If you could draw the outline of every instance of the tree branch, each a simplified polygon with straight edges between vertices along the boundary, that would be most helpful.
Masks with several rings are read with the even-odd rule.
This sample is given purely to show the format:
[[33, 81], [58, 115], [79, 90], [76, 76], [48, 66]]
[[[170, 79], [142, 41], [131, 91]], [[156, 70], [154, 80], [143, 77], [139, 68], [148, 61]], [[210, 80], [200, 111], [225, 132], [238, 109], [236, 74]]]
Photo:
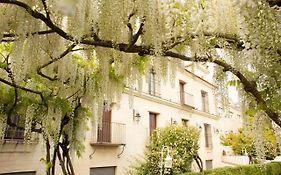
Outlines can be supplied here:
[[[8, 74], [8, 76], [11, 80], [13, 82], [10, 82], [14, 85], [16, 85], [15, 79], [12, 71], [9, 66], [10, 65], [9, 60], [9, 58], [10, 54], [8, 54], [5, 58], [7, 66], [8, 67], [4, 68]], [[14, 87], [14, 102], [12, 107], [11, 108], [10, 110], [9, 108], [8, 115], [8, 120], [10, 119], [13, 109], [16, 107], [18, 99], [18, 92], [16, 87]]]
[[2, 39], [0, 42], [8, 43], [16, 41], [16, 39], [12, 38], [10, 39]]
[[[42, 31], [39, 31], [25, 34], [26, 36], [27, 37], [31, 35], [33, 36], [34, 35], [43, 35], [47, 34], [56, 33], [52, 30], [46, 30]], [[15, 37], [19, 35], [12, 33], [4, 33], [3, 37], [5, 38], [6, 37]]]
[[189, 57], [176, 53], [169, 51], [168, 51], [164, 53], [164, 56], [168, 56], [181, 59], [182, 60], [186, 61], [205, 62], [212, 62], [224, 68], [224, 71], [226, 71], [230, 72], [236, 76], [241, 82], [243, 85], [244, 90], [252, 95], [255, 99], [257, 103], [261, 108], [261, 109], [265, 111], [269, 118], [271, 118], [277, 125], [281, 126], [281, 120], [279, 115], [268, 107], [265, 100], [264, 100], [262, 96], [255, 86], [239, 71], [234, 68], [229, 64], [223, 61], [214, 59], [209, 56], [205, 57], [199, 57], [193, 58]]
[[[62, 37], [67, 40], [83, 44], [96, 46], [101, 47], [109, 48], [113, 48], [120, 51], [130, 53], [149, 54], [153, 54], [151, 46], [138, 46], [134, 45], [138, 38], [141, 34], [143, 29], [143, 22], [141, 25], [138, 31], [133, 38], [131, 43], [127, 44], [121, 43], [115, 43], [109, 40], [93, 39], [88, 39], [84, 37], [83, 37], [78, 41], [75, 40], [74, 37], [68, 34], [60, 28], [54, 24], [51, 20], [47, 18], [42, 14], [34, 10], [26, 4], [22, 2], [15, 0], [0, 0], [0, 4], [1, 3], [13, 4], [25, 9], [30, 15], [37, 19], [39, 19], [43, 22], [55, 32]], [[239, 40], [236, 35], [221, 34], [217, 34], [214, 36], [225, 38], [229, 40], [233, 40], [237, 41]], [[209, 36], [213, 36], [213, 34], [211, 33], [205, 32], [204, 35]], [[199, 34], [190, 34], [193, 38]]]
[[82, 50], [92, 50], [94, 48], [78, 48], [76, 49], [72, 49], [71, 52], [74, 52]]
[[71, 41], [74, 41], [74, 37], [68, 34], [60, 28], [54, 24], [51, 20], [46, 17], [41, 13], [35, 10], [34, 10], [28, 5], [26, 3], [15, 0], [0, 0], [0, 3], [10, 4], [15, 5], [24, 9], [25, 9], [27, 13], [34, 17], [35, 19], [39, 19], [44, 22], [47, 26], [53, 30], [58, 34], [64, 38]]
[[57, 155], [60, 162], [60, 165], [62, 169], [64, 175], [68, 175], [68, 174], [65, 168], [65, 163], [63, 159], [62, 160], [62, 155], [61, 155], [59, 147], [58, 148], [56, 151], [57, 151]]
[[179, 37], [173, 37], [169, 39], [168, 40], [163, 42], [162, 45], [163, 45], [163, 49], [164, 51], [168, 51], [168, 50], [172, 49], [178, 45], [184, 42], [190, 38], [191, 37], [186, 36], [188, 37], [177, 36]]
[[57, 77], [56, 76], [52, 78], [53, 77], [46, 76], [48, 75], [43, 74], [42, 69], [48, 66], [57, 61], [58, 61], [64, 57], [69, 53], [73, 50], [72, 49], [77, 45], [74, 43], [70, 45], [59, 57], [55, 58], [39, 67], [37, 70], [37, 73], [43, 77], [49, 79], [47, 80], [53, 81], [57, 80]]
[[[4, 33], [2, 40], [0, 42], [13, 42], [17, 40], [18, 40], [19, 35], [12, 33]], [[41, 31], [29, 33], [25, 34], [26, 38], [30, 36], [39, 35], [43, 35], [55, 33], [53, 30], [44, 30], [46, 31]]]
[[81, 90], [77, 90], [76, 92], [66, 98], [67, 99], [69, 99], [73, 97], [79, 93], [80, 91]]
[[47, 8], [46, 0], [42, 0], [42, 4], [43, 4], [46, 15], [47, 19], [50, 19], [49, 12]]
[[255, 99], [257, 103], [261, 108], [268, 116], [270, 118], [278, 125], [281, 126], [281, 120], [279, 115], [268, 107], [265, 100], [263, 98], [259, 91], [257, 90], [256, 86], [252, 83], [239, 71], [234, 68], [230, 65], [222, 61], [218, 60], [213, 60], [212, 62], [223, 67], [225, 71], [228, 71], [235, 75], [241, 82], [243, 85], [244, 90], [249, 93], [252, 94]]
[[275, 6], [275, 5], [279, 7], [281, 7], [281, 0], [267, 0], [267, 2], [268, 2], [270, 6]]
[[130, 37], [129, 35], [130, 40], [129, 38], [129, 43], [126, 49], [126, 50], [130, 50], [131, 49], [133, 45], [135, 45], [138, 39], [142, 33], [143, 31], [144, 23], [141, 23], [139, 28], [136, 34], [133, 34], [133, 30], [131, 25], [129, 22], [127, 25], [129, 29], [130, 33], [129, 31]]
[[38, 69], [37, 72], [38, 75], [42, 76], [42, 77], [47, 79], [51, 81], [54, 81], [58, 79], [57, 76], [51, 77], [47, 75], [44, 74], [41, 70], [42, 69]]
[[44, 98], [42, 93], [38, 91], [33, 90], [20, 86], [16, 84], [14, 84], [2, 78], [0, 78], [0, 82], [1, 82], [8, 85], [16, 88], [19, 89], [29, 92], [35, 94], [39, 95], [43, 101], [43, 97]]
[[[240, 42], [239, 37], [235, 34], [218, 33], [207, 32], [203, 32], [203, 34], [204, 36], [215, 37], [213, 36], [224, 39], [227, 41], [236, 42]], [[193, 37], [193, 38], [200, 35], [194, 33], [190, 35]]]
[[[15, 5], [22, 8], [26, 10], [26, 12], [32, 16], [36, 19], [38, 19], [45, 23], [49, 28], [65, 39], [77, 43], [102, 47], [111, 48], [117, 48], [121, 51], [131, 53], [147, 53], [149, 49], [149, 47], [145, 46], [132, 46], [129, 50], [128, 48], [129, 44], [119, 43], [113, 43], [112, 41], [108, 40], [97, 40], [87, 39], [83, 37], [82, 36], [81, 41], [75, 40], [73, 36], [70, 35], [54, 24], [51, 20], [47, 18], [41, 13], [40, 13], [33, 9], [25, 3], [15, 0], [0, 0], [0, 3], [3, 3]], [[139, 31], [139, 35], [141, 34], [142, 28], [142, 26]]]
[[[47, 18], [42, 14], [33, 9], [25, 3], [15, 0], [0, 0], [0, 3], [13, 4], [22, 8], [26, 10], [29, 14], [35, 18], [40, 20], [46, 24], [49, 28], [65, 39], [71, 41], [83, 44], [90, 45], [107, 48], [112, 48], [123, 52], [130, 53], [137, 53], [140, 55], [153, 55], [153, 47], [149, 46], [138, 46], [133, 42], [133, 44], [115, 43], [109, 40], [96, 40], [84, 38], [82, 37], [79, 41], [74, 39], [74, 37], [70, 35], [54, 24], [51, 20]], [[252, 87], [252, 85], [242, 73], [236, 70], [228, 64], [222, 61], [213, 59], [208, 57], [201, 57], [193, 58], [170, 51], [165, 51], [164, 49], [163, 56], [168, 56], [181, 59], [181, 60], [188, 61], [206, 62], [209, 61], [221, 66], [227, 71], [232, 73], [238, 77], [244, 86], [245, 91], [253, 95], [258, 103], [261, 107], [274, 122], [280, 126], [281, 126], [281, 121], [278, 114], [274, 112], [269, 108], [259, 92], [255, 87]], [[205, 32], [204, 35], [207, 36], [214, 36], [226, 39], [228, 41], [232, 41], [239, 42], [239, 38], [235, 35], [225, 34], [217, 34], [213, 35], [212, 33]], [[141, 33], [143, 27], [140, 27], [138, 34], [135, 39], [137, 39]], [[42, 66], [44, 67], [47, 66], [53, 62], [50, 62]], [[199, 34], [191, 34], [192, 37], [195, 37]], [[274, 0], [275, 4], [281, 1]], [[7, 80], [0, 79], [2, 82]]]
[[46, 63], [39, 67], [39, 69], [42, 69], [57, 61], [61, 59], [65, 56], [70, 52], [72, 51], [72, 49], [77, 45], [74, 43], [70, 45], [59, 57], [55, 58], [47, 63]]
[[[46, 146], [46, 160], [48, 164], [51, 162], [50, 157], [50, 151], [51, 147], [50, 146], [49, 140], [47, 137], [45, 140], [46, 144], [45, 142]], [[46, 170], [46, 174], [49, 175], [50, 175], [50, 171], [51, 167], [49, 166], [47, 166]]]
[[56, 145], [53, 152], [52, 164], [51, 171], [51, 175], [55, 175], [56, 160], [57, 156], [57, 149], [59, 149], [59, 147], [60, 146]]
[[8, 116], [7, 119], [7, 125], [12, 127], [16, 127], [18, 129], [24, 130], [25, 128], [21, 126], [20, 126], [12, 121], [11, 116]]
[[69, 154], [69, 150], [66, 154], [67, 162], [67, 167], [70, 169], [71, 175], [75, 175], [75, 173], [71, 159]]

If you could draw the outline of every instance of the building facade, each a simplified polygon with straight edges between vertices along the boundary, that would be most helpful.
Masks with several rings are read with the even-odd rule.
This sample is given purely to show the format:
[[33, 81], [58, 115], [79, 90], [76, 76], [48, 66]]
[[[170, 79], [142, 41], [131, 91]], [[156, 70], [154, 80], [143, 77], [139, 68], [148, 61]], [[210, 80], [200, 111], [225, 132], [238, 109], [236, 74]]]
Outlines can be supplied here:
[[[225, 107], [219, 101], [215, 92], [217, 87], [208, 81], [208, 71], [206, 67], [199, 65], [193, 65], [193, 68], [188, 67], [177, 71], [174, 85], [169, 82], [162, 82], [155, 71], [151, 70], [147, 76], [143, 77], [143, 86], [141, 90], [137, 88], [130, 90], [126, 89], [122, 95], [121, 101], [115, 104], [110, 104], [110, 110], [104, 112], [103, 118], [101, 123], [102, 127], [97, 124], [93, 127], [89, 124], [90, 130], [86, 133], [85, 142], [85, 151], [81, 158], [74, 157], [73, 163], [77, 175], [123, 175], [134, 160], [142, 156], [149, 141], [149, 137], [154, 129], [172, 124], [190, 125], [195, 126], [200, 130], [199, 148], [199, 155], [203, 162], [204, 169], [209, 169], [226, 165], [222, 161], [223, 152], [226, 148], [220, 144], [220, 138], [221, 134], [237, 131], [242, 125], [242, 114], [240, 108], [234, 105], [228, 105], [226, 113]], [[23, 145], [19, 135], [18, 138], [7, 138], [4, 143], [0, 146], [0, 174], [11, 173], [19, 175], [44, 174], [44, 166], [40, 159], [44, 157], [44, 146], [40, 139], [28, 145]]]

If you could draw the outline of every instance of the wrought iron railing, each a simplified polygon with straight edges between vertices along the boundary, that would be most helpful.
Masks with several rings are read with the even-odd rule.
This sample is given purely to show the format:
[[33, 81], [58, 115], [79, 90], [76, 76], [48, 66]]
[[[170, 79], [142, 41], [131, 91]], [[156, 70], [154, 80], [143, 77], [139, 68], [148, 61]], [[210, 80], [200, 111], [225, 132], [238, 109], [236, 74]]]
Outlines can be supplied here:
[[105, 122], [103, 121], [97, 128], [95, 133], [94, 134], [93, 143], [97, 143], [112, 144], [125, 144], [126, 138], [126, 128], [125, 124], [112, 122]]
[[4, 139], [12, 139], [10, 140], [18, 139], [16, 140], [24, 139], [24, 129], [20, 129], [16, 127], [7, 126], [5, 132]]
[[[5, 130], [4, 139], [4, 140], [8, 141], [6, 140], [13, 141], [22, 141], [26, 138], [24, 138], [25, 133], [25, 129], [16, 127], [8, 126], [7, 126]], [[31, 132], [31, 136], [30, 134], [26, 141], [35, 142], [36, 144], [39, 140], [39, 133], [33, 132]]]

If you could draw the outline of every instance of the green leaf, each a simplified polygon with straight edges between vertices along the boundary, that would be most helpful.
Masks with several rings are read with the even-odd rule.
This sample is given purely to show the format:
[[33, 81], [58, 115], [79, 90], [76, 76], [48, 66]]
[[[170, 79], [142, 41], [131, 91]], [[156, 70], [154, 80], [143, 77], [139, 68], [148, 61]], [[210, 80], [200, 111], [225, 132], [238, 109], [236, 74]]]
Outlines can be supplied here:
[[227, 82], [228, 86], [236, 87], [240, 87], [241, 85], [241, 81], [239, 80], [230, 80]]
[[6, 52], [10, 53], [13, 49], [13, 44], [11, 43], [1, 43], [0, 46], [0, 52]]
[[3, 69], [7, 69], [8, 68], [8, 64], [7, 64], [4, 62], [0, 62], [0, 68]]

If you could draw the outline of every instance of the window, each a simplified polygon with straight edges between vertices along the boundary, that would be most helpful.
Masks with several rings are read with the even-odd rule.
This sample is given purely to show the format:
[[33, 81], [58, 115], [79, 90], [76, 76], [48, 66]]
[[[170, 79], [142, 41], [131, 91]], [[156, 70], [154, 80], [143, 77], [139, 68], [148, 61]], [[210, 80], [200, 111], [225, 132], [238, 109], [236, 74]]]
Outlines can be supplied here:
[[149, 128], [150, 136], [156, 128], [157, 126], [157, 114], [155, 113], [149, 113]]
[[90, 175], [115, 175], [115, 168], [117, 167], [112, 166], [114, 167], [103, 167], [91, 168], [90, 171]]
[[156, 74], [154, 70], [155, 69], [151, 69], [149, 73], [149, 94], [152, 95], [156, 95], [156, 78], [155, 80], [156, 75], [155, 77]]
[[102, 120], [101, 126], [98, 127], [97, 143], [98, 142], [111, 142], [111, 110], [104, 110]]
[[180, 91], [180, 100], [181, 104], [185, 104], [185, 93], [184, 88], [185, 82], [180, 81], [179, 83]]
[[186, 83], [180, 80], [179, 82], [180, 96], [180, 103], [183, 105], [187, 105], [192, 107], [194, 106], [194, 102], [193, 101], [194, 97], [193, 95], [186, 92], [185, 89]]
[[146, 82], [147, 80], [148, 86], [148, 94], [151, 94], [149, 95], [160, 97], [161, 93], [160, 95], [161, 90], [160, 85], [161, 87], [161, 82], [159, 77], [154, 69], [152, 68], [147, 75]]
[[202, 110], [205, 112], [209, 112], [209, 104], [208, 93], [202, 90], [201, 92], [202, 102]]
[[212, 138], [211, 125], [209, 124], [204, 124], [204, 128], [205, 140], [205, 146], [208, 148], [212, 148]]
[[211, 169], [213, 169], [213, 164], [212, 160], [206, 160], [206, 170]]
[[186, 127], [188, 126], [188, 124], [189, 120], [185, 119], [182, 119], [182, 125]]
[[24, 130], [25, 132], [24, 126], [25, 122], [24, 118], [18, 115], [14, 115], [16, 116], [12, 116], [10, 117], [11, 123], [15, 126], [9, 125], [7, 125], [5, 132], [4, 140], [5, 139], [24, 139]]

